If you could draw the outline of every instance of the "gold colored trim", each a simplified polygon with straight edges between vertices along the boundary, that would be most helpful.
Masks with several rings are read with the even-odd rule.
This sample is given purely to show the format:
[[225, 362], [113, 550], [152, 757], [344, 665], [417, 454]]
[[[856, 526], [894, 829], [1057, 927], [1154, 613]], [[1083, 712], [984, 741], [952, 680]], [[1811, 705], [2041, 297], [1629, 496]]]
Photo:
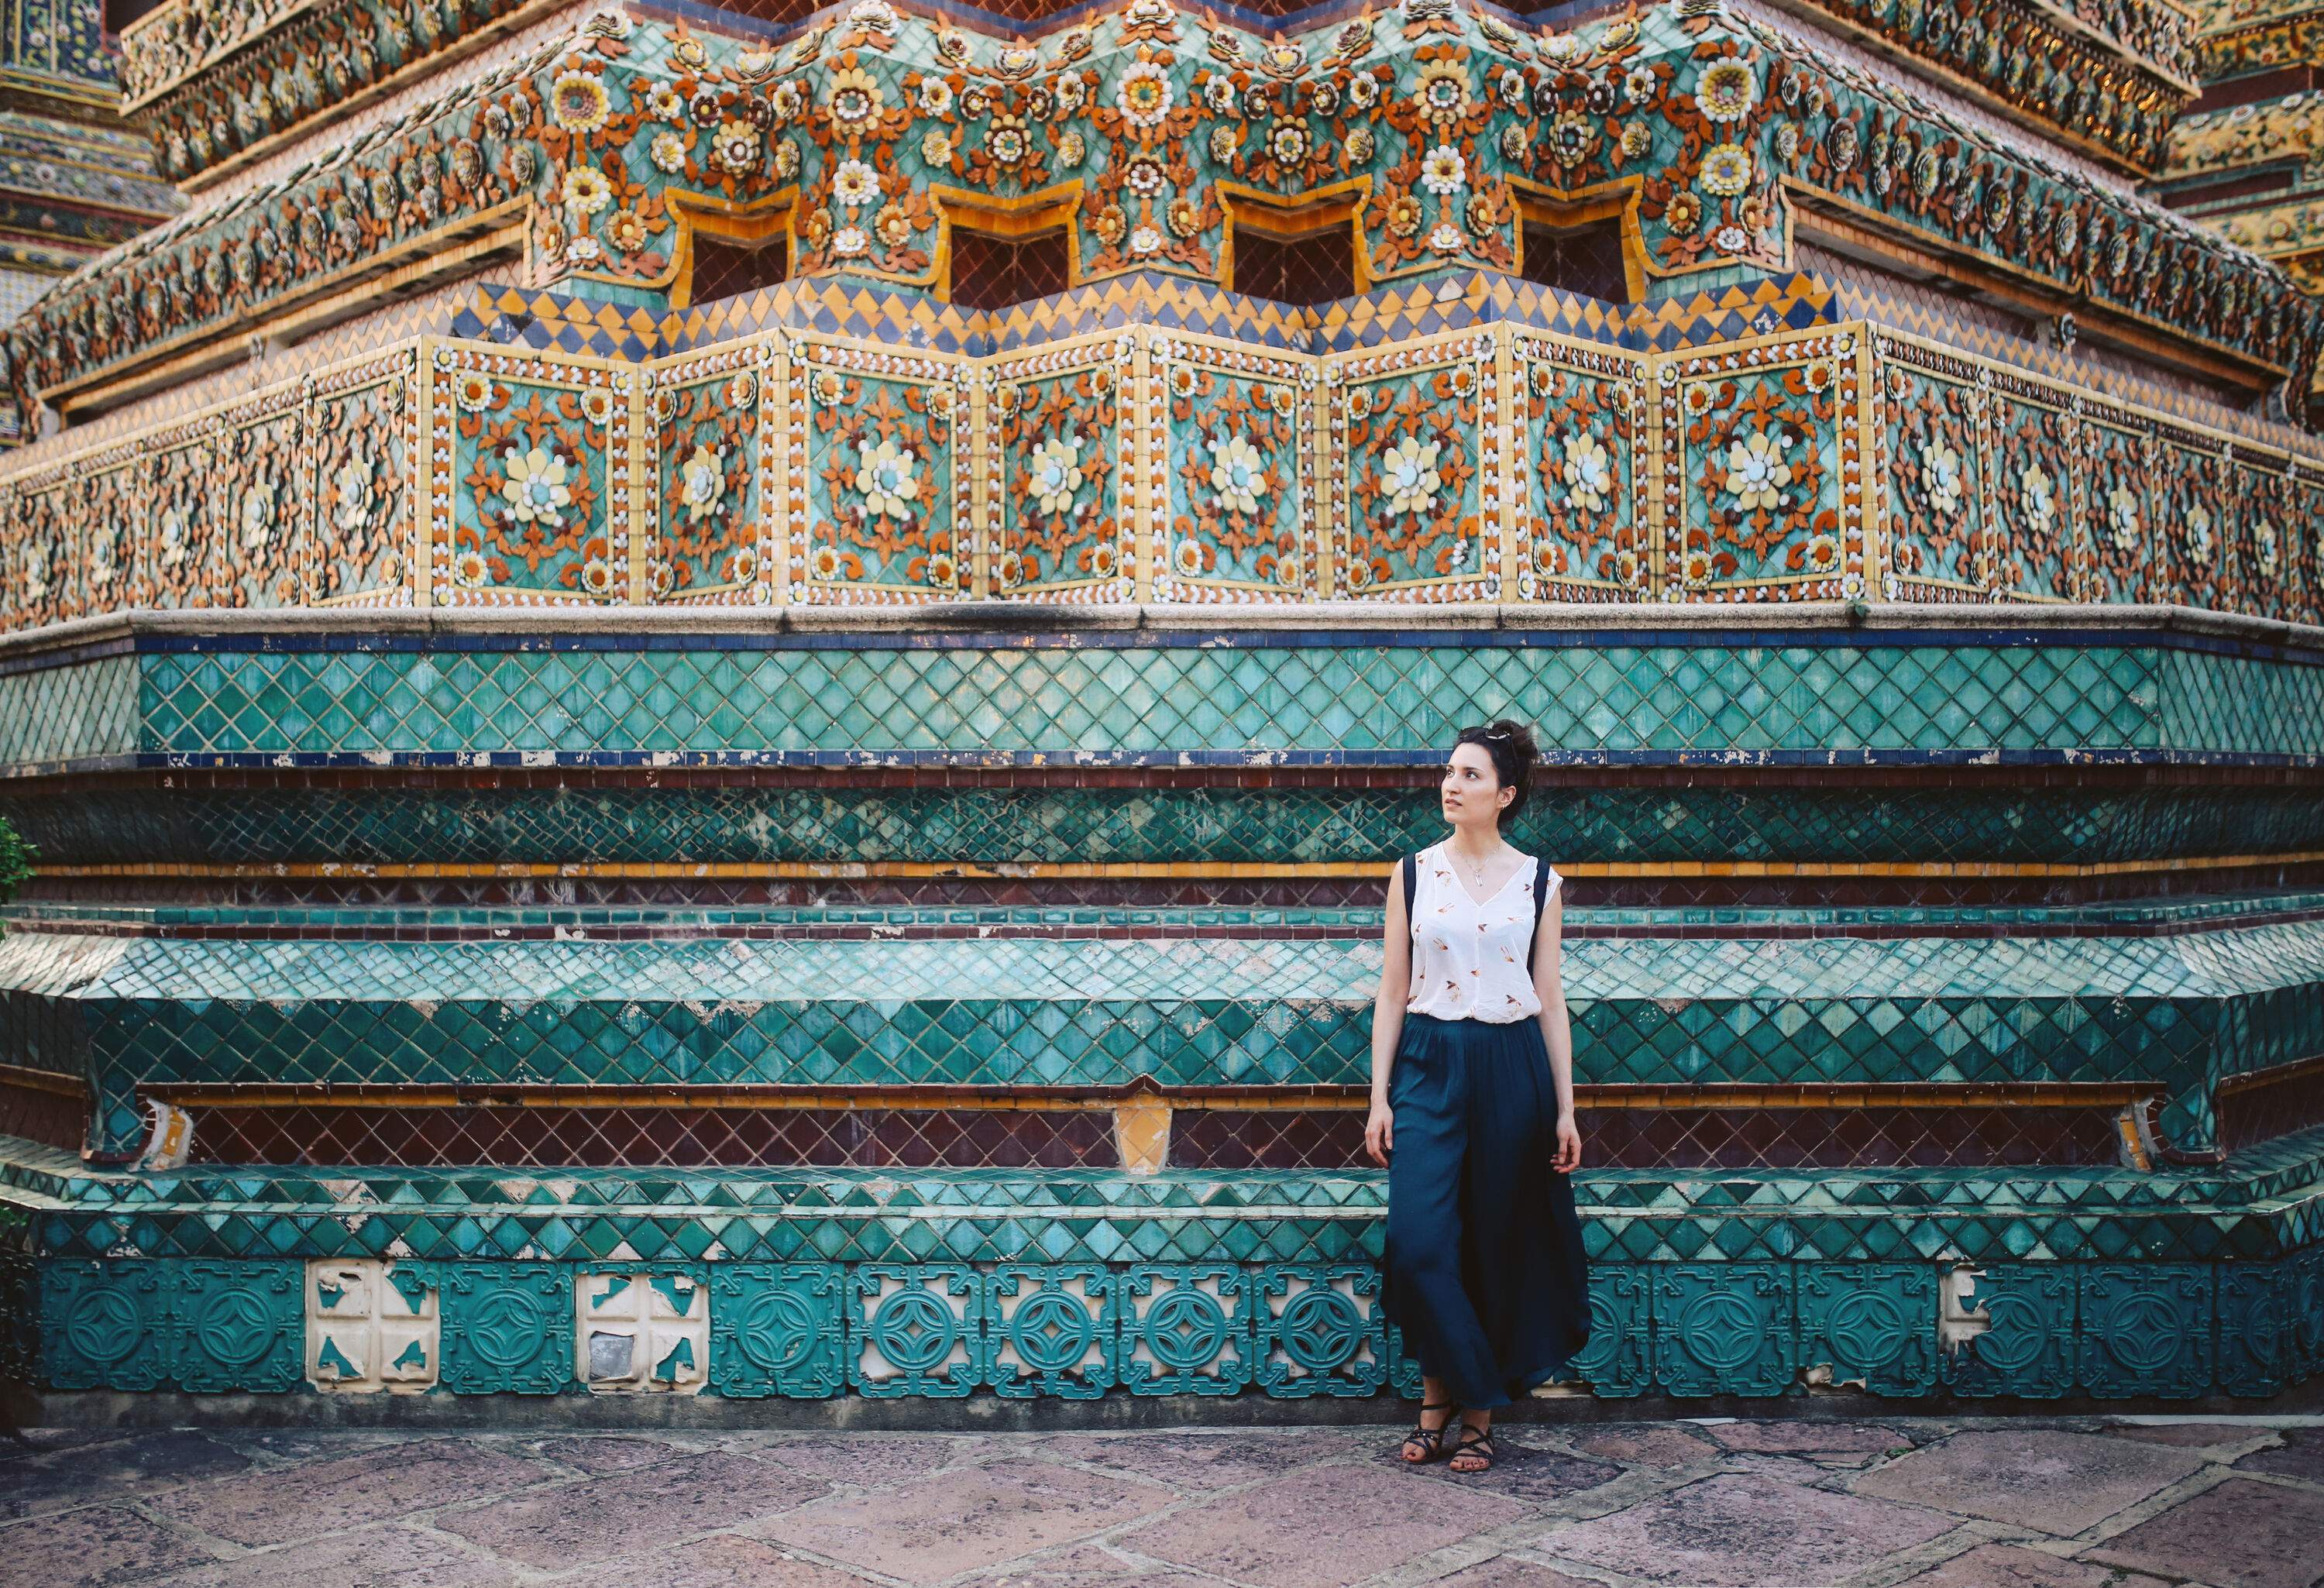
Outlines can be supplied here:
[[[1144, 1077], [1124, 1085], [999, 1088], [963, 1084], [882, 1085], [405, 1085], [398, 1084], [161, 1083], [139, 1086], [139, 1094], [182, 1107], [234, 1107], [272, 1110], [317, 1106], [386, 1110], [480, 1107], [793, 1110], [808, 1112], [941, 1108], [979, 1112], [1089, 1112], [1125, 1103], [1124, 1112], [1216, 1107], [1260, 1112], [1350, 1110], [1369, 1105], [1368, 1085], [1162, 1085]], [[1576, 1084], [1576, 1103], [1596, 1109], [1629, 1111], [1852, 1110], [1868, 1108], [2118, 1108], [2131, 1106], [2166, 1090], [2155, 1082], [2025, 1082], [2022, 1083], [1708, 1084]]]
[[1330, 234], [1344, 223], [1349, 231], [1351, 272], [1351, 296], [1369, 291], [1374, 284], [1361, 226], [1361, 214], [1372, 193], [1372, 178], [1368, 173], [1290, 196], [1268, 192], [1241, 183], [1222, 180], [1213, 185], [1227, 217], [1221, 245], [1219, 282], [1225, 291], [1239, 291], [1234, 281], [1234, 241], [1240, 227], [1278, 242], [1292, 242]]
[[[1391, 861], [1296, 863], [991, 863], [953, 862], [503, 863], [305, 863], [207, 864], [160, 863], [35, 866], [33, 874], [47, 879], [375, 880], [816, 881], [893, 879], [1096, 880], [1252, 880], [1386, 878]], [[2098, 863], [1981, 862], [1574, 862], [1558, 866], [1566, 878], [2081, 878], [2324, 863], [2324, 849], [2282, 854], [2176, 857]]]
[[1636, 175], [1574, 189], [1559, 189], [1515, 175], [1508, 179], [1517, 197], [1516, 266], [1511, 274], [1524, 276], [1524, 232], [1527, 223], [1560, 231], [1614, 218], [1619, 221], [1626, 290], [1629, 305], [1643, 302], [1647, 293], [1647, 277], [1684, 273], [1658, 269], [1645, 245], [1641, 211], [1643, 179]]
[[86, 1081], [78, 1076], [43, 1071], [0, 1062], [0, 1085], [36, 1091], [84, 1102], [88, 1100], [89, 1093]]

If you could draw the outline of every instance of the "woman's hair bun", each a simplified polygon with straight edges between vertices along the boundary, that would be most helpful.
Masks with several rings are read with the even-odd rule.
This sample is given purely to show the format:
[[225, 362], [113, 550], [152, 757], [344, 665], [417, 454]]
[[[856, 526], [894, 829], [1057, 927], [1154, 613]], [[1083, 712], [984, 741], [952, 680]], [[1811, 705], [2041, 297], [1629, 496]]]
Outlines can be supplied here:
[[1513, 817], [1522, 808], [1527, 796], [1530, 774], [1538, 759], [1538, 747], [1532, 729], [1522, 722], [1503, 718], [1484, 725], [1463, 728], [1459, 734], [1455, 744], [1476, 744], [1484, 750], [1494, 765], [1499, 783], [1515, 790], [1515, 796], [1503, 816]]

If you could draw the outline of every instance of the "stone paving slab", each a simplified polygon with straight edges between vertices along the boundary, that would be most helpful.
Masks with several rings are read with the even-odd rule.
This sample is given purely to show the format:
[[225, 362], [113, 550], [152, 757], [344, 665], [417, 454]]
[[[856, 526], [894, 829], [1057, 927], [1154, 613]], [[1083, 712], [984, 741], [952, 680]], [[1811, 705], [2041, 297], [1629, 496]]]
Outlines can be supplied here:
[[1396, 1462], [1397, 1427], [1333, 1426], [982, 1434], [249, 1430], [47, 1431], [0, 1438], [0, 1588], [2316, 1588], [2324, 1582], [2324, 1418], [2054, 1417], [1522, 1424], [1506, 1429], [1501, 1465], [1480, 1480]]

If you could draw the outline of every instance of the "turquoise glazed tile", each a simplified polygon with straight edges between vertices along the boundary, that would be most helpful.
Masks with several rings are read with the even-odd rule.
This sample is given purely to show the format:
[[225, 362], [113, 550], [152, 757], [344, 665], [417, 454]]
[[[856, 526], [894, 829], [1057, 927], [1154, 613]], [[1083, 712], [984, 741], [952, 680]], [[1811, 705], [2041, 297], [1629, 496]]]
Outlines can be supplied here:
[[1669, 1264], [1657, 1270], [1654, 1306], [1655, 1383], [1670, 1395], [1684, 1397], [1722, 1393], [1777, 1395], [1793, 1383], [1800, 1362], [1793, 1267], [1754, 1263]]
[[1932, 1265], [1887, 1264], [1807, 1264], [1799, 1270], [1799, 1317], [1803, 1365], [1811, 1374], [1828, 1367], [1831, 1382], [1839, 1385], [1859, 1384], [1874, 1394], [1911, 1397], [1929, 1394], [1938, 1380], [1936, 1324], [1941, 1274]]
[[2263, 1399], [2276, 1394], [2296, 1377], [2298, 1321], [2294, 1315], [2298, 1275], [2303, 1261], [2278, 1264], [2223, 1263], [2217, 1269], [2217, 1388], [2226, 1394]]
[[1375, 1268], [1349, 1266], [1314, 1267], [1270, 1264], [1259, 1268], [1252, 1279], [1253, 1314], [1257, 1324], [1255, 1382], [1269, 1395], [1290, 1398], [1372, 1395], [1388, 1381], [1386, 1324], [1378, 1304], [1379, 1276]]
[[964, 1263], [887, 1264], [873, 1263], [854, 1270], [847, 1296], [846, 1340], [848, 1383], [856, 1393], [873, 1398], [931, 1397], [951, 1399], [971, 1395], [982, 1376], [989, 1350], [990, 1320], [981, 1275]]
[[1655, 1271], [1651, 1267], [1596, 1263], [1591, 1268], [1591, 1334], [1587, 1346], [1571, 1363], [1571, 1373], [1601, 1398], [1624, 1399], [1645, 1394], [1653, 1385]]
[[1089, 757], [1288, 754], [1435, 755], [1443, 721], [1507, 713], [1536, 722], [1554, 759], [1716, 749], [1749, 755], [1956, 751], [2312, 756], [2324, 752], [2324, 669], [2214, 648], [2058, 637], [2032, 648], [1984, 642], [1747, 644], [1713, 633], [1694, 644], [1501, 641], [1425, 629], [1394, 645], [1361, 634], [1238, 636], [1225, 648], [1102, 641], [1001, 649], [983, 637], [926, 647], [814, 636], [748, 649], [475, 649], [456, 653], [256, 647], [243, 641], [65, 662], [5, 679], [23, 698], [5, 766], [55, 766], [144, 752], [167, 758], [423, 756], [483, 752], [604, 760], [672, 753], [733, 762], [959, 755], [981, 762], [1060, 751]]
[[1120, 1382], [1137, 1394], [1232, 1395], [1251, 1382], [1253, 1340], [1248, 1276], [1236, 1264], [1215, 1263], [1132, 1264], [1120, 1274], [1116, 1293], [1120, 1298], [1121, 1343], [1119, 1356]]
[[1047, 1396], [1071, 1399], [1097, 1399], [1118, 1381], [1121, 1324], [1119, 1297], [1120, 1276], [1099, 1264], [1038, 1265], [1002, 1264], [982, 1278], [983, 1313], [988, 1324], [982, 1344], [982, 1380], [1001, 1397], [1017, 1399]]
[[175, 1284], [169, 1264], [152, 1261], [51, 1261], [42, 1264], [41, 1330], [44, 1381], [60, 1390], [151, 1390], [170, 1380]]
[[825, 1398], [840, 1393], [845, 1386], [844, 1293], [847, 1277], [838, 1265], [724, 1262], [709, 1266], [712, 1332], [708, 1391], [729, 1398]]
[[2070, 1266], [1994, 1264], [1980, 1269], [1968, 1306], [1987, 1317], [1989, 1326], [1944, 1360], [1946, 1383], [1957, 1393], [1969, 1396], [2006, 1395], [2053, 1399], [2070, 1394], [2075, 1382], [2078, 1274]]
[[2214, 1351], [2214, 1277], [2212, 1269], [2162, 1263], [2089, 1265], [2080, 1270], [2078, 1380], [2091, 1395], [2106, 1398], [2144, 1396], [2181, 1399], [2202, 1396], [2211, 1388]]
[[175, 1306], [171, 1377], [179, 1388], [191, 1393], [217, 1393], [232, 1390], [281, 1392], [298, 1387], [303, 1357], [304, 1318], [301, 1297], [304, 1276], [300, 1265], [283, 1262], [197, 1260], [177, 1265], [178, 1297]]
[[442, 1324], [442, 1386], [456, 1394], [556, 1394], [572, 1380], [574, 1367], [574, 1269], [557, 1263], [468, 1260], [446, 1263], [438, 1269]]

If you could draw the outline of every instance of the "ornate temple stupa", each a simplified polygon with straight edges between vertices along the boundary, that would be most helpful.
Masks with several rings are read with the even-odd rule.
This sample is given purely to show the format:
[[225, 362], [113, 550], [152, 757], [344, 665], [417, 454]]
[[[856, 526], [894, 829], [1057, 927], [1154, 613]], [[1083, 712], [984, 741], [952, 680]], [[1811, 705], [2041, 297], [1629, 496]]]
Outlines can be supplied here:
[[[13, 318], [62, 275], [180, 208], [181, 199], [155, 175], [149, 140], [123, 123], [115, 60], [103, 41], [97, 0], [0, 0], [0, 324]], [[0, 445], [14, 444], [22, 436], [0, 429]]]
[[1563, 872], [1596, 1328], [1561, 1394], [2202, 1401], [2269, 1396], [2324, 1368], [2324, 455], [2310, 429], [2324, 321], [2292, 248], [2185, 204], [2222, 91], [2213, 24], [2171, 0], [1698, 0], [1515, 14], [1469, 0], [1257, 8], [1107, 0], [1062, 9], [476, 0], [168, 0], [123, 29], [124, 106], [184, 209], [76, 270], [0, 343], [20, 448], [0, 461], [0, 811], [38, 851], [0, 949], [0, 1343], [51, 1419], [123, 1393], [393, 1399], [519, 1394], [724, 1401], [843, 1397], [1375, 1396], [1417, 1387], [1377, 1296], [1385, 1185], [1360, 1148], [1386, 874], [1439, 832], [1432, 789], [1454, 728], [1506, 714], [1538, 723], [1549, 764], [1513, 838]]

